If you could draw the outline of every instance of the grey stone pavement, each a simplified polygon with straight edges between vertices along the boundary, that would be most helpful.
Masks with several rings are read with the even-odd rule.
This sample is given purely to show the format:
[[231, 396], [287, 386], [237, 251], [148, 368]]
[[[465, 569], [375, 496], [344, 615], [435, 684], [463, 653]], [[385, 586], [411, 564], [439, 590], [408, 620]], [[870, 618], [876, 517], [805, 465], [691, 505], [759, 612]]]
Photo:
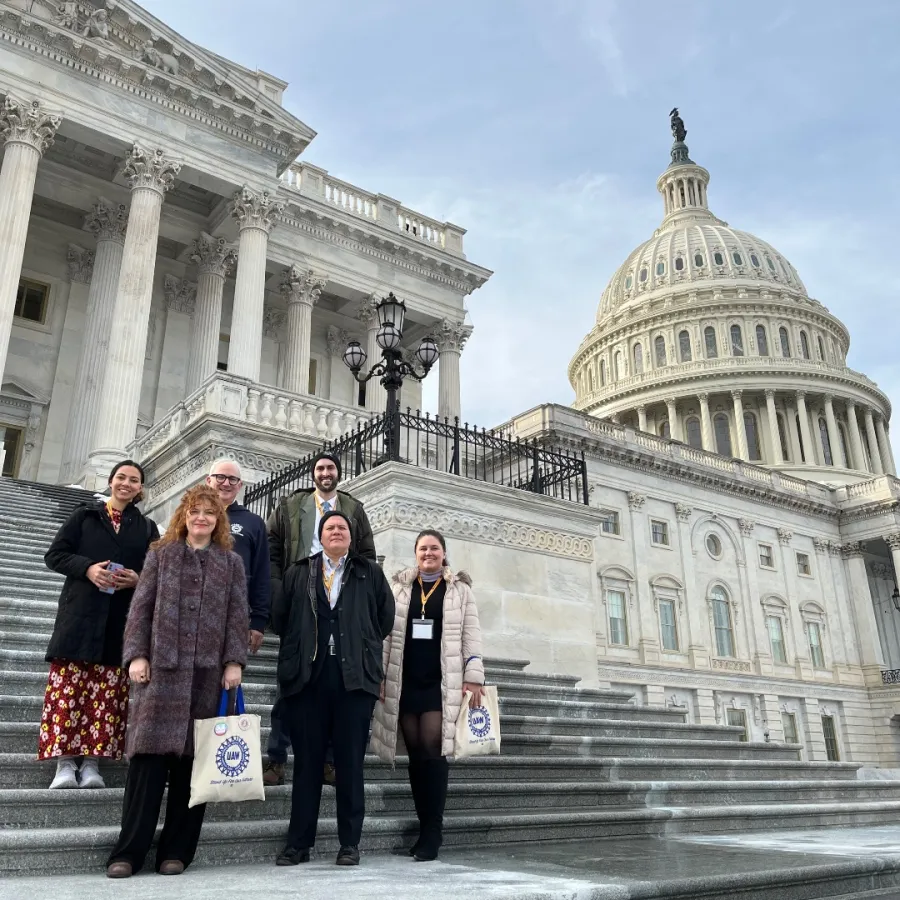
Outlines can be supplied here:
[[[268, 859], [257, 864], [222, 867], [194, 866], [180, 877], [162, 877], [149, 870], [127, 880], [108, 881], [102, 871], [86, 875], [7, 878], [0, 881], [0, 900], [222, 900], [223, 896], [249, 900], [332, 900], [343, 895], [358, 900], [460, 900], [627, 900], [639, 897], [691, 896], [693, 887], [705, 896], [730, 896], [725, 877], [733, 885], [764, 884], [767, 877], [783, 879], [787, 873], [802, 877], [806, 867], [882, 860], [900, 867], [900, 825], [709, 836], [636, 837], [587, 842], [541, 843], [477, 850], [447, 850], [436, 863], [420, 864], [405, 856], [365, 855], [359, 868], [336, 868], [331, 854], [293, 868], [278, 868]], [[860, 896], [890, 900], [900, 900], [900, 888]]]

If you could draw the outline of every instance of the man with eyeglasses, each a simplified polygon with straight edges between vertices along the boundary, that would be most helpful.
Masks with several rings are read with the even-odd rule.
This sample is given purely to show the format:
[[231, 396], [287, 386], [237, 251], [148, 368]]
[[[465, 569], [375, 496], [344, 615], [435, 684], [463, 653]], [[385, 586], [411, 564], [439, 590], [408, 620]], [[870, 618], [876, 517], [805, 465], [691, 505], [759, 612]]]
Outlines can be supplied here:
[[222, 459], [213, 463], [206, 481], [208, 485], [215, 489], [226, 508], [234, 544], [233, 549], [242, 559], [246, 576], [250, 623], [248, 643], [250, 651], [255, 654], [262, 644], [265, 629], [269, 619], [271, 590], [269, 549], [265, 520], [235, 501], [243, 485], [241, 469], [236, 462]]

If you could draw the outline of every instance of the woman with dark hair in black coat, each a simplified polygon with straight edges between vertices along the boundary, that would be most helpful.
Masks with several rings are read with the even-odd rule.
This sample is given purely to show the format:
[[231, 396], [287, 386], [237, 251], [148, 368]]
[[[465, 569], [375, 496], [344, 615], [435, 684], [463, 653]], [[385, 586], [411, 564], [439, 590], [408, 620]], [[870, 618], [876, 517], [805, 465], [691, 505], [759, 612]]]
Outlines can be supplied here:
[[124, 750], [129, 684], [122, 666], [123, 633], [131, 599], [150, 544], [160, 537], [155, 523], [140, 512], [135, 505], [142, 499], [143, 469], [130, 459], [116, 465], [109, 477], [110, 497], [80, 506], [63, 525], [44, 557], [48, 568], [66, 576], [46, 657], [51, 664], [40, 725], [38, 760], [57, 759], [57, 771], [50, 788], [105, 787], [97, 767], [99, 758], [122, 759]]

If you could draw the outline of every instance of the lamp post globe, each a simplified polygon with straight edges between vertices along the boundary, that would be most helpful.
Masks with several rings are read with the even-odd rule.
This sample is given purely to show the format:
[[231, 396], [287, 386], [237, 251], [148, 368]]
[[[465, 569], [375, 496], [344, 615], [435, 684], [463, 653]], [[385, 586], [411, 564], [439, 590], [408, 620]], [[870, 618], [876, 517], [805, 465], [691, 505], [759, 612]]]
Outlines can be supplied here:
[[416, 351], [415, 356], [426, 372], [432, 367], [439, 357], [439, 350], [437, 344], [430, 336], [425, 336]]
[[405, 302], [396, 298], [392, 291], [377, 304], [376, 309], [379, 325], [383, 328], [389, 325], [394, 327], [401, 336], [404, 328], [405, 322], [406, 306]]
[[348, 343], [342, 357], [344, 362], [354, 373], [359, 371], [365, 363], [367, 359], [367, 353], [361, 345], [359, 341], [353, 340]]

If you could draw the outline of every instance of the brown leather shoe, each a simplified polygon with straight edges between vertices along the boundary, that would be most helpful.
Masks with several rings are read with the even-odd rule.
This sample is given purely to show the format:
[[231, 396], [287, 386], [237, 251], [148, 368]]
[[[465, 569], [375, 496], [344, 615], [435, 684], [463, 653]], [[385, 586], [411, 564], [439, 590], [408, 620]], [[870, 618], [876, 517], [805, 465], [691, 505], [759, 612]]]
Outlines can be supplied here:
[[333, 787], [336, 783], [336, 774], [334, 765], [330, 763], [324, 763], [323, 779], [323, 783]]
[[183, 862], [179, 860], [165, 860], [160, 864], [159, 874], [164, 875], [179, 875], [183, 873], [185, 867]]
[[107, 868], [107, 878], [127, 878], [132, 876], [133, 872], [132, 864], [126, 861], [118, 861], [110, 864]]
[[275, 763], [269, 761], [266, 766], [263, 773], [263, 780], [264, 786], [277, 786], [285, 784], [285, 764]]

